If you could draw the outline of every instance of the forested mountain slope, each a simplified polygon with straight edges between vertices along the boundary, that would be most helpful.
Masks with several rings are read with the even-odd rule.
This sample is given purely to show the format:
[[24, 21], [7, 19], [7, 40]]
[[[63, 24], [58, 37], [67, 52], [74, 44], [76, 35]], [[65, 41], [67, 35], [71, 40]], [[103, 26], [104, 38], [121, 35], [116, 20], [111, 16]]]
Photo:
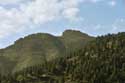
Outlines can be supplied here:
[[25, 68], [23, 70], [13, 73], [15, 74], [10, 74], [7, 76], [1, 76], [0, 78], [1, 83], [125, 83], [125, 33], [120, 33], [116, 34], [109, 34], [105, 36], [98, 37], [90, 41], [82, 48], [71, 53], [70, 55], [63, 57], [57, 58], [59, 59], [52, 60], [43, 64], [36, 64], [36, 65]]
[[72, 52], [78, 49], [80, 49], [84, 48], [84, 44], [85, 45], [90, 41], [94, 39], [94, 37], [92, 37], [86, 34], [79, 31], [71, 30], [67, 30], [65, 31], [64, 31], [62, 35], [59, 39], [62, 41], [65, 46], [67, 51], [70, 52]]
[[[94, 38], [92, 37], [91, 37], [79, 31], [71, 30], [66, 30], [63, 35], [59, 37], [55, 36], [45, 33], [39, 33], [30, 35], [23, 38], [21, 38], [18, 40], [12, 45], [4, 49], [1, 49], [0, 52], [1, 59], [0, 60], [0, 67], [1, 71], [0, 72], [3, 74], [7, 74], [12, 73], [23, 70], [23, 69], [28, 67], [33, 66], [40, 64], [43, 64], [47, 62], [52, 61], [56, 59], [61, 57], [65, 57], [67, 54], [70, 48], [73, 49], [73, 48], [75, 49], [82, 47], [87, 43], [85, 42], [87, 42]], [[73, 52], [75, 50], [70, 50], [71, 53], [71, 51]], [[77, 45], [77, 48], [76, 47]]]

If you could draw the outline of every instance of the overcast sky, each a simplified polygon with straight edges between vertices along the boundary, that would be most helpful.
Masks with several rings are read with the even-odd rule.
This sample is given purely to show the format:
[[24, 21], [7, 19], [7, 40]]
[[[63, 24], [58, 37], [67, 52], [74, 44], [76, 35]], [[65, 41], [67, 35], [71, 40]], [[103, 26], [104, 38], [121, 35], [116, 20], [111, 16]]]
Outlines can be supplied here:
[[79, 30], [90, 35], [96, 36], [99, 35], [103, 35], [109, 33], [115, 33], [125, 31], [125, 0], [0, 0], [0, 48], [6, 47], [7, 46], [11, 44], [16, 40], [21, 37], [23, 37], [29, 34], [40, 32], [49, 33], [56, 35], [60, 35], [65, 29], [72, 29]]

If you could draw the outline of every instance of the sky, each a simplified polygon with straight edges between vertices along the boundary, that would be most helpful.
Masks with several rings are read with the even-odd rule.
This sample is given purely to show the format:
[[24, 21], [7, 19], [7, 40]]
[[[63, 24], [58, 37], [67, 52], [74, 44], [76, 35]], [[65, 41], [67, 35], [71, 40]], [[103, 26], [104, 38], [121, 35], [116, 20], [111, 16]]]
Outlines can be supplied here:
[[12, 44], [18, 39], [27, 35], [40, 32], [53, 34], [54, 35], [61, 35], [64, 30], [68, 29], [79, 30], [92, 36], [95, 36], [104, 35], [108, 33], [113, 33], [124, 32], [125, 30], [125, 0], [0, 0], [0, 48], [4, 48]]

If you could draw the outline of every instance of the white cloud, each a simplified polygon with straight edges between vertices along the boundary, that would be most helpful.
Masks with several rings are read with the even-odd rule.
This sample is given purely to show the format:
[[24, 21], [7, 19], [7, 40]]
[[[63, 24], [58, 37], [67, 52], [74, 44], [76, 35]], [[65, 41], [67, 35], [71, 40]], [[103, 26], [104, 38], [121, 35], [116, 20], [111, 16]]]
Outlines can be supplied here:
[[113, 29], [112, 27], [112, 32], [116, 32], [125, 31], [125, 19], [117, 19], [112, 25]]
[[10, 33], [14, 33], [18, 31], [23, 29], [24, 26], [28, 23], [28, 19], [26, 18], [25, 17], [23, 13], [18, 11], [19, 10], [13, 9], [9, 10], [9, 11], [1, 7], [0, 8], [0, 38], [1, 38], [10, 34]]
[[104, 0], [83, 0], [83, 2], [95, 3], [103, 1], [106, 1]]
[[115, 33], [125, 31], [125, 19], [121, 19], [123, 18], [119, 19], [116, 19], [113, 23], [109, 25], [105, 25], [99, 24], [92, 26], [94, 28], [90, 30], [93, 30], [92, 33], [93, 31], [97, 33], [96, 34], [100, 33], [101, 35], [104, 34], [111, 33]]
[[0, 4], [16, 4], [23, 1], [25, 0], [0, 0]]
[[[0, 6], [0, 38], [3, 38], [11, 34], [17, 33], [22, 30], [29, 29], [31, 25], [32, 26], [43, 24], [49, 22], [60, 19], [66, 19], [70, 21], [74, 21], [80, 19], [81, 19], [79, 15], [80, 9], [79, 10], [79, 5], [82, 3], [88, 2], [90, 3], [94, 3], [102, 1], [105, 1], [103, 0], [0, 0], [0, 5], [3, 4], [7, 6], [8, 5], [17, 5], [18, 3], [19, 7], [17, 8], [11, 8], [7, 9], [2, 6]], [[112, 4], [113, 5], [114, 5], [113, 1]]]
[[95, 3], [99, 2], [100, 1], [102, 0], [90, 0], [90, 2]]
[[23, 10], [25, 14], [28, 18], [32, 19], [33, 23], [38, 24], [40, 24], [46, 22], [51, 21], [55, 19], [59, 16], [61, 12], [60, 13], [61, 9], [61, 6], [59, 2], [57, 1], [59, 0], [45, 0], [47, 1], [43, 0], [37, 0], [35, 1], [34, 1], [30, 3], [26, 6], [24, 6], [22, 10]]
[[66, 18], [68, 20], [76, 20], [74, 19], [78, 18], [78, 14], [80, 10], [78, 6], [83, 1], [81, 0], [50, 0], [31, 0], [30, 2], [23, 4], [25, 3], [19, 3], [25, 0], [0, 0], [0, 4], [19, 4], [19, 8], [13, 8], [7, 9], [1, 6], [0, 7], [0, 38], [2, 38], [11, 34], [13, 34], [25, 29], [30, 28], [30, 24], [35, 25], [43, 24], [50, 21], [53, 21], [60, 18]]
[[113, 0], [108, 3], [108, 4], [113, 7], [117, 4], [115, 0]]
[[75, 8], [70, 8], [68, 9], [67, 7], [67, 9], [63, 11], [63, 13], [64, 17], [71, 20], [71, 21], [74, 20], [78, 20], [79, 15], [78, 17], [79, 9]]

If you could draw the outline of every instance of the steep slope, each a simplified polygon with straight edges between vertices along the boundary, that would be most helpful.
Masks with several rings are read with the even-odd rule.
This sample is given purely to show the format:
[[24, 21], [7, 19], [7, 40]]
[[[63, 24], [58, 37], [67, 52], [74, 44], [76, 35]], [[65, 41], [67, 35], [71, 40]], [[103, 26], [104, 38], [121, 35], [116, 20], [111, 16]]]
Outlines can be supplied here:
[[31, 66], [38, 64], [42, 64], [43, 62], [52, 60], [57, 58], [63, 56], [65, 52], [65, 48], [62, 43], [59, 39], [51, 35], [47, 34], [37, 33], [39, 34], [35, 34], [25, 37], [26, 38], [22, 38], [17, 41], [16, 41], [14, 45], [10, 46], [5, 49], [4, 50], [3, 56], [11, 60], [12, 61], [17, 62], [16, 67], [15, 65], [14, 71], [18, 70], [22, 70], [21, 69], [26, 67]]
[[77, 50], [77, 51], [66, 57], [62, 57], [46, 63], [48, 64], [44, 65], [37, 65], [30, 67], [28, 67], [19, 72], [16, 72], [16, 74], [11, 75], [4, 78], [3, 80], [2, 76], [0, 82], [3, 83], [8, 83], [6, 82], [13, 83], [125, 83], [125, 33], [118, 33], [120, 34], [115, 34], [98, 37], [92, 41], [91, 41], [85, 45], [84, 49]]
[[79, 31], [73, 30], [68, 30], [64, 31], [62, 36], [60, 38], [68, 51], [71, 52], [72, 52], [79, 49], [84, 48], [84, 44], [85, 45], [90, 41], [94, 39], [94, 37], [92, 37], [86, 34]]
[[[82, 49], [74, 54], [74, 57], [68, 57], [70, 58], [66, 60], [68, 65], [66, 68], [68, 70], [67, 72], [65, 77], [69, 78], [65, 80], [68, 82], [66, 83], [74, 83], [72, 82], [79, 83], [125, 83], [125, 33], [120, 33], [116, 34], [109, 34], [105, 36], [98, 37], [93, 41], [89, 42], [85, 47], [86, 48]], [[67, 68], [68, 66], [68, 69]]]
[[[72, 30], [66, 30], [61, 37], [57, 37], [46, 33], [39, 33], [30, 35], [20, 39], [16, 41], [15, 42], [14, 44], [4, 49], [1, 49], [0, 52], [0, 56], [2, 56], [12, 63], [15, 62], [15, 66], [13, 66], [13, 64], [7, 64], [10, 65], [5, 68], [11, 70], [9, 71], [13, 70], [12, 72], [20, 71], [21, 70], [28, 67], [40, 64], [43, 64], [49, 61], [52, 61], [56, 59], [61, 57], [65, 57], [66, 53], [66, 50], [70, 50], [71, 48], [74, 49], [83, 47], [86, 42], [89, 42], [87, 41], [94, 38], [90, 37], [87, 35], [78, 31]], [[10, 66], [12, 65], [12, 66], [11, 69], [8, 67]], [[4, 61], [2, 64], [4, 65]], [[71, 50], [73, 51], [75, 50]], [[4, 67], [3, 68], [4, 70]]]
[[7, 58], [3, 56], [0, 56], [0, 73], [1, 75], [5, 75], [6, 73], [6, 75], [10, 73], [10, 71], [14, 71], [12, 70], [13, 68], [16, 64], [16, 62], [12, 61]]

